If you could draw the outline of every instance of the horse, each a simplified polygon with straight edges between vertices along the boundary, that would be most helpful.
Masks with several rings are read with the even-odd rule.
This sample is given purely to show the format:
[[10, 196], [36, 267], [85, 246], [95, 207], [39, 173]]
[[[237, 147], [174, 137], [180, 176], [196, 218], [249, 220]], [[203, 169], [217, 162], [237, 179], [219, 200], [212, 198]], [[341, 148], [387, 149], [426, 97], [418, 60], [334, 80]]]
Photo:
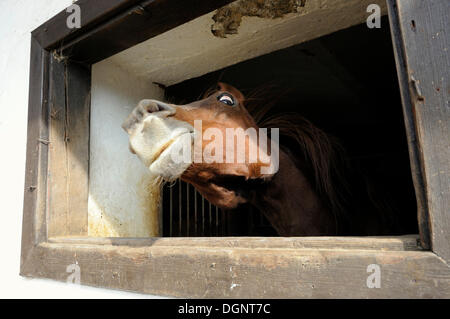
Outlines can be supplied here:
[[[229, 84], [220, 83], [199, 100], [181, 106], [156, 100], [141, 100], [121, 126], [129, 134], [129, 148], [160, 181], [171, 181], [178, 178], [192, 185], [211, 203], [224, 210], [232, 210], [245, 203], [255, 206], [267, 219], [280, 236], [328, 236], [341, 235], [364, 236], [401, 233], [400, 226], [388, 206], [374, 196], [368, 183], [354, 173], [346, 158], [345, 151], [338, 141], [298, 114], [282, 114], [269, 117], [270, 104], [255, 98], [246, 98], [243, 93]], [[280, 142], [277, 146], [277, 170], [272, 172], [266, 168], [274, 163], [260, 160], [249, 161], [251, 144], [262, 154], [274, 153], [275, 149], [263, 145], [246, 136], [244, 160], [222, 161], [194, 161], [195, 154], [206, 152], [209, 146], [208, 139], [202, 139], [195, 145], [196, 139], [212, 129], [226, 136], [227, 129], [255, 130], [260, 138], [260, 128], [278, 128]], [[170, 154], [187, 146], [191, 151], [186, 161], [174, 161]], [[216, 150], [214, 155], [225, 156], [230, 149], [235, 150], [235, 140], [231, 143], [219, 143], [221, 150]], [[266, 139], [271, 146], [272, 137], [267, 134]], [[195, 125], [200, 119], [202, 126]]]

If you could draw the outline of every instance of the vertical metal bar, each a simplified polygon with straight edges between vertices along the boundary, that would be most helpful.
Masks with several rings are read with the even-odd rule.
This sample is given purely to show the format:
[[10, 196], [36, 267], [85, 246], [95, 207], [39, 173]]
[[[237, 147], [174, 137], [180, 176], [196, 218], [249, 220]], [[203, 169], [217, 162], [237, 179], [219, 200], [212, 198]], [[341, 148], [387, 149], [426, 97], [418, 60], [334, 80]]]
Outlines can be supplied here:
[[194, 188], [194, 219], [194, 226], [195, 236], [199, 235], [198, 234], [197, 229], [197, 190]]
[[215, 216], [216, 214], [215, 218], [216, 220], [215, 219], [216, 225], [216, 236], [219, 236], [219, 215], [218, 208], [216, 205], [215, 210]]
[[179, 190], [179, 236], [182, 236], [182, 187], [181, 180], [178, 180]]
[[222, 230], [222, 236], [226, 236], [228, 235], [227, 232], [227, 227], [226, 229], [227, 223], [227, 217], [225, 212], [222, 208], [221, 211], [222, 218], [221, 216]]
[[186, 233], [189, 238], [189, 229], [190, 219], [189, 212], [190, 214], [189, 195], [189, 186], [190, 186], [187, 182], [186, 185], [186, 218]]
[[249, 216], [250, 216], [249, 220], [248, 231], [249, 235], [253, 236], [254, 235], [253, 233], [255, 226], [255, 214], [252, 206], [250, 206], [249, 209]]
[[212, 205], [209, 201], [209, 234], [211, 237], [212, 233]]
[[203, 196], [202, 197], [202, 236], [205, 236], [205, 200]]
[[169, 200], [169, 220], [170, 223], [169, 228], [170, 226], [169, 236], [172, 237], [173, 235], [173, 188], [171, 184], [169, 187], [170, 191]]
[[164, 217], [163, 219], [164, 205], [164, 190], [161, 186], [160, 191], [161, 191], [160, 193], [159, 212], [159, 237], [163, 237], [164, 228], [163, 225]]

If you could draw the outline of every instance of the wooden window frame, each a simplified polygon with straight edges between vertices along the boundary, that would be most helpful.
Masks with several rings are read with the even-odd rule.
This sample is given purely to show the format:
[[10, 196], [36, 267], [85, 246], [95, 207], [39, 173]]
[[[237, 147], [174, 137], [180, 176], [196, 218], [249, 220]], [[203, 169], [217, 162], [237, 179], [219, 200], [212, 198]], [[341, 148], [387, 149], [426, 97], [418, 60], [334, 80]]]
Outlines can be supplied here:
[[[28, 130], [21, 265], [21, 276], [67, 281], [67, 265], [79, 264], [81, 272], [81, 284], [161, 295], [189, 297], [282, 298], [450, 297], [450, 177], [450, 142], [448, 138], [450, 126], [449, 92], [447, 87], [436, 87], [442, 78], [449, 78], [448, 52], [431, 40], [432, 33], [441, 30], [443, 39], [448, 38], [445, 28], [447, 0], [416, 1], [412, 0], [387, 0], [398, 73], [414, 183], [417, 196], [420, 236], [381, 237], [251, 238], [87, 238], [87, 208], [89, 152], [90, 66], [94, 63], [227, 4], [230, 0], [211, 1], [207, 0], [184, 1], [168, 0], [79, 0], [78, 4], [83, 12], [81, 29], [69, 30], [66, 25], [67, 13], [63, 11], [32, 32], [30, 74]], [[368, 288], [366, 284], [369, 264], [378, 264], [381, 269], [381, 288]]]

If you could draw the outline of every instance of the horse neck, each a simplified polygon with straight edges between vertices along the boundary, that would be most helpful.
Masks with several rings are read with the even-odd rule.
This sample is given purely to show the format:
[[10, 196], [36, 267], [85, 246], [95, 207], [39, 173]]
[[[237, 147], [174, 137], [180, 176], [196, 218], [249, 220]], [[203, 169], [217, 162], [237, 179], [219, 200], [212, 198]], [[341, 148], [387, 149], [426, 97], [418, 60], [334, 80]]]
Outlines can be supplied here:
[[330, 235], [336, 233], [336, 225], [335, 220], [329, 211], [318, 197], [310, 183], [288, 154], [280, 149], [279, 171], [267, 182], [253, 192], [249, 201], [262, 212], [277, 231], [280, 236], [299, 236]]

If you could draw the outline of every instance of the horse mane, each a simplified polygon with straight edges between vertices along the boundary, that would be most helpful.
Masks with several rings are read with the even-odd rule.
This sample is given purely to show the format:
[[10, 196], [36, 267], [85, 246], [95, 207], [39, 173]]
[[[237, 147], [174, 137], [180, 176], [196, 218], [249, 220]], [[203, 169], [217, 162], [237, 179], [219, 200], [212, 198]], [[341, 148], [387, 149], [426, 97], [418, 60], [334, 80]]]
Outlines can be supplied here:
[[[278, 128], [280, 135], [280, 146], [286, 151], [309, 180], [315, 191], [327, 207], [335, 219], [338, 233], [343, 234], [350, 232], [354, 234], [353, 228], [360, 222], [361, 224], [358, 233], [365, 234], [367, 226], [362, 225], [364, 219], [370, 219], [369, 214], [376, 218], [380, 225], [388, 225], [386, 229], [390, 228], [395, 223], [389, 215], [390, 206], [384, 201], [380, 200], [365, 176], [358, 176], [356, 190], [354, 185], [355, 173], [350, 164], [349, 157], [341, 143], [333, 136], [325, 132], [298, 113], [290, 112], [285, 112], [279, 109], [282, 103], [283, 97], [287, 96], [291, 91], [272, 84], [267, 84], [247, 92], [243, 90], [246, 97], [244, 103], [247, 110], [251, 115], [259, 127], [270, 128]], [[202, 96], [207, 97], [216, 90], [217, 86], [213, 86]], [[285, 141], [291, 143], [283, 145]]]
[[[348, 164], [346, 152], [337, 139], [326, 133], [304, 117], [294, 112], [273, 113], [278, 106], [280, 97], [288, 92], [277, 92], [277, 88], [269, 87], [263, 87], [249, 92], [245, 102], [245, 106], [259, 127], [270, 128], [279, 128], [281, 146], [283, 147], [283, 140], [291, 140], [291, 147], [287, 147], [287, 152], [292, 155], [292, 146], [298, 149], [301, 158], [290, 156], [309, 179], [319, 197], [323, 200], [335, 219], [338, 227], [344, 219], [348, 221], [348, 205], [351, 196], [350, 189], [347, 179]], [[270, 92], [276, 92], [277, 97], [269, 97]]]

